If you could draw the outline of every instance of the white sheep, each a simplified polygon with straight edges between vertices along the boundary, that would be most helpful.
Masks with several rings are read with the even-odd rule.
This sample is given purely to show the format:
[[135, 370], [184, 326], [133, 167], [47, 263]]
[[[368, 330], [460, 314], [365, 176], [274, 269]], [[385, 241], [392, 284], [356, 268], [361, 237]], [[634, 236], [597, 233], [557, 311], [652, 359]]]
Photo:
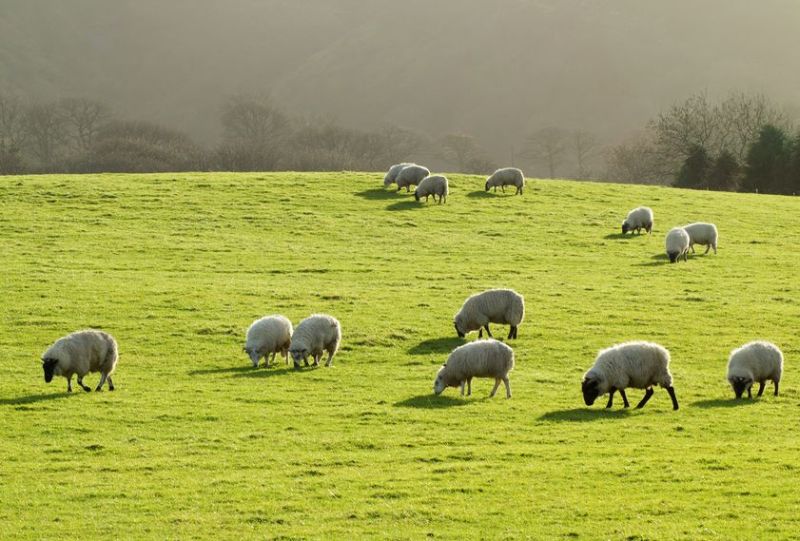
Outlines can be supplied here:
[[272, 353], [272, 361], [274, 361], [276, 353], [280, 352], [288, 365], [289, 359], [288, 354], [293, 328], [291, 322], [285, 317], [281, 315], [271, 315], [258, 319], [251, 324], [246, 333], [246, 342], [243, 349], [249, 356], [254, 368], [258, 367], [260, 358], [264, 357], [266, 367], [270, 366], [269, 354]]
[[648, 207], [637, 207], [629, 212], [626, 218], [622, 223], [622, 234], [624, 235], [629, 231], [633, 232], [635, 229], [638, 235], [643, 228], [649, 234], [651, 233], [653, 225], [653, 211]]
[[425, 197], [426, 203], [429, 196], [433, 195], [435, 201], [438, 194], [439, 198], [439, 204], [445, 202], [449, 191], [448, 179], [444, 176], [440, 175], [430, 175], [421, 180], [415, 191], [414, 196], [416, 201], [420, 201], [421, 197]]
[[524, 181], [524, 177], [523, 173], [520, 169], [512, 167], [507, 167], [496, 170], [491, 176], [489, 176], [485, 184], [485, 191], [489, 191], [493, 187], [495, 192], [498, 185], [504, 193], [504, 186], [508, 185], [515, 186], [516, 190], [515, 194], [521, 195], [523, 193]]
[[421, 180], [430, 175], [430, 171], [426, 167], [415, 164], [411, 164], [401, 169], [395, 179], [398, 187], [397, 191], [399, 192], [404, 186], [408, 193], [410, 190], [410, 185], [414, 185], [417, 186]]
[[585, 373], [582, 383], [582, 390], [585, 404], [590, 407], [599, 396], [609, 393], [609, 398], [606, 408], [612, 407], [614, 392], [619, 391], [623, 399], [625, 408], [630, 407], [624, 390], [629, 387], [647, 390], [636, 408], [642, 408], [654, 393], [652, 386], [658, 384], [665, 388], [671, 397], [674, 411], [679, 408], [673, 385], [673, 379], [669, 370], [670, 354], [665, 348], [655, 343], [638, 341], [619, 344], [600, 351], [593, 366]]
[[524, 318], [524, 297], [511, 289], [491, 289], [471, 296], [466, 300], [454, 318], [454, 325], [458, 336], [462, 338], [468, 333], [475, 330], [479, 330], [479, 338], [482, 338], [483, 328], [487, 331], [488, 336], [492, 337], [488, 323], [509, 324], [510, 328], [508, 339], [517, 338], [517, 328]]
[[314, 359], [314, 366], [318, 366], [324, 350], [329, 355], [325, 366], [330, 366], [334, 355], [338, 349], [341, 338], [341, 329], [339, 321], [330, 315], [322, 314], [314, 314], [300, 322], [293, 332], [289, 349], [293, 359], [295, 368], [300, 368], [299, 360], [303, 361], [308, 367], [308, 356], [312, 355]]
[[492, 339], [465, 344], [453, 350], [438, 372], [434, 382], [434, 393], [439, 396], [446, 387], [460, 387], [463, 397], [465, 384], [467, 388], [467, 396], [471, 395], [471, 380], [475, 377], [495, 378], [495, 384], [490, 394], [490, 398], [494, 396], [501, 382], [505, 384], [507, 398], [511, 398], [511, 392], [508, 374], [514, 367], [514, 354], [512, 348], [501, 342]]
[[408, 162], [403, 162], [391, 166], [388, 171], [384, 177], [384, 187], [387, 187], [396, 181], [396, 178], [400, 171], [405, 167], [412, 164]]
[[779, 385], [783, 369], [783, 355], [779, 348], [770, 342], [762, 341], [755, 341], [746, 344], [731, 352], [728, 363], [727, 378], [733, 389], [738, 400], [746, 389], [748, 398], [752, 398], [751, 388], [754, 382], [758, 381], [760, 386], [756, 397], [762, 397], [766, 380], [772, 380], [774, 384], [774, 395], [778, 397]]
[[109, 392], [115, 389], [111, 376], [118, 360], [118, 345], [114, 338], [106, 332], [95, 330], [82, 330], [70, 334], [59, 339], [43, 353], [42, 359], [45, 381], [49, 383], [55, 375], [61, 375], [67, 379], [67, 391], [72, 392], [71, 380], [73, 373], [77, 375], [77, 383], [85, 392], [90, 392], [91, 388], [83, 384], [83, 377], [90, 372], [101, 372], [101, 378], [95, 390], [99, 392], [107, 379]]
[[668, 232], [665, 239], [665, 244], [666, 252], [671, 263], [676, 263], [682, 256], [685, 262], [688, 260], [688, 252], [690, 244], [689, 234], [682, 227], [675, 227]]
[[697, 222], [682, 227], [690, 237], [689, 245], [692, 253], [695, 253], [694, 244], [706, 245], [706, 249], [705, 254], [707, 254], [712, 247], [716, 255], [717, 251], [718, 232], [716, 226], [711, 223], [707, 223]]

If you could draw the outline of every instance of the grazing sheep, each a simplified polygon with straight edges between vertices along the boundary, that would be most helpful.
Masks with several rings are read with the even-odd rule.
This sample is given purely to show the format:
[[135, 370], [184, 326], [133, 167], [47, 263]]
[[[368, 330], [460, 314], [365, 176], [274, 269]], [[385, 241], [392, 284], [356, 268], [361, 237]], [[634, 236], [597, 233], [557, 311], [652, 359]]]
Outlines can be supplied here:
[[415, 164], [411, 164], [401, 169], [395, 179], [398, 187], [397, 191], [399, 192], [404, 186], [408, 193], [410, 190], [410, 185], [419, 185], [420, 181], [429, 175], [430, 175], [430, 171], [425, 167]]
[[648, 234], [651, 234], [653, 223], [653, 211], [647, 207], [639, 207], [630, 211], [625, 219], [622, 223], [622, 234], [624, 235], [629, 231], [633, 232], [635, 229], [638, 235], [642, 229], [645, 229]]
[[517, 328], [524, 318], [524, 297], [511, 289], [491, 289], [471, 296], [466, 300], [454, 318], [454, 325], [458, 336], [462, 338], [468, 333], [475, 330], [479, 330], [479, 338], [482, 338], [483, 328], [487, 331], [488, 336], [492, 337], [488, 323], [510, 324], [509, 339], [517, 338]]
[[642, 408], [654, 393], [652, 386], [658, 384], [665, 388], [671, 397], [674, 411], [679, 408], [672, 382], [672, 376], [669, 370], [670, 355], [667, 349], [655, 343], [638, 341], [620, 344], [600, 351], [593, 366], [583, 377], [582, 388], [585, 404], [590, 407], [599, 396], [609, 392], [609, 398], [606, 408], [612, 407], [614, 392], [619, 391], [624, 403], [625, 408], [630, 407], [624, 390], [629, 387], [647, 390], [636, 408]]
[[258, 367], [260, 358], [264, 357], [266, 367], [270, 366], [269, 354], [272, 353], [272, 361], [274, 361], [276, 353], [280, 352], [288, 364], [289, 360], [288, 352], [293, 330], [291, 322], [285, 317], [281, 315], [270, 315], [254, 321], [247, 330], [246, 343], [243, 349], [251, 359], [254, 368]]
[[341, 329], [339, 321], [330, 315], [322, 314], [314, 314], [300, 322], [292, 335], [289, 350], [292, 356], [295, 368], [300, 369], [300, 359], [309, 367], [308, 355], [312, 355], [314, 359], [314, 366], [318, 366], [323, 352], [327, 350], [328, 356], [326, 366], [330, 366], [334, 355], [338, 349], [341, 338]]
[[766, 380], [772, 380], [774, 384], [774, 395], [778, 397], [779, 385], [783, 368], [783, 355], [779, 348], [770, 342], [762, 341], [755, 341], [746, 344], [731, 352], [728, 364], [727, 378], [733, 389], [738, 400], [746, 389], [748, 398], [752, 398], [751, 388], [754, 382], [758, 381], [760, 386], [756, 397], [762, 397]]
[[453, 350], [438, 372], [434, 382], [434, 393], [439, 396], [446, 387], [460, 387], [463, 397], [465, 384], [468, 390], [467, 395], [471, 395], [471, 380], [475, 377], [495, 378], [495, 384], [490, 394], [490, 398], [494, 396], [501, 382], [505, 384], [507, 398], [511, 398], [511, 392], [508, 374], [514, 367], [514, 352], [508, 345], [492, 339], [484, 341], [474, 342], [463, 345]]
[[682, 256], [685, 262], [688, 260], [688, 252], [690, 244], [689, 234], [683, 228], [677, 227], [670, 230], [666, 236], [665, 242], [666, 252], [671, 263], [676, 263]]
[[414, 196], [416, 201], [420, 201], [420, 197], [425, 197], [426, 203], [429, 196], [433, 195], [435, 201], [438, 194], [439, 198], [439, 204], [444, 203], [449, 192], [449, 186], [447, 178], [441, 175], [429, 175], [422, 180], [416, 188]]
[[384, 187], [387, 187], [396, 181], [396, 178], [400, 171], [405, 167], [412, 164], [407, 162], [403, 162], [398, 164], [392, 165], [384, 177]]
[[118, 358], [118, 345], [114, 338], [109, 334], [102, 331], [92, 330], [81, 330], [73, 333], [59, 339], [43, 353], [42, 358], [45, 382], [49, 383], [55, 375], [61, 375], [67, 379], [67, 391], [72, 393], [71, 379], [73, 374], [77, 374], [78, 385], [86, 392], [90, 392], [91, 388], [83, 384], [83, 377], [90, 372], [101, 372], [101, 379], [95, 390], [99, 392], [107, 379], [109, 392], [115, 389], [111, 376], [115, 368]]
[[507, 185], [515, 186], [516, 190], [515, 194], [523, 194], [524, 178], [523, 172], [520, 169], [512, 167], [507, 167], [496, 170], [491, 176], [489, 176], [485, 184], [485, 191], [489, 191], [493, 187], [495, 192], [499, 185], [504, 193], [504, 186]]
[[692, 253], [695, 253], [694, 244], [706, 245], [706, 249], [705, 254], [707, 254], [712, 247], [716, 255], [717, 251], [718, 232], [716, 226], [711, 223], [705, 223], [697, 222], [682, 227], [690, 237], [689, 245]]

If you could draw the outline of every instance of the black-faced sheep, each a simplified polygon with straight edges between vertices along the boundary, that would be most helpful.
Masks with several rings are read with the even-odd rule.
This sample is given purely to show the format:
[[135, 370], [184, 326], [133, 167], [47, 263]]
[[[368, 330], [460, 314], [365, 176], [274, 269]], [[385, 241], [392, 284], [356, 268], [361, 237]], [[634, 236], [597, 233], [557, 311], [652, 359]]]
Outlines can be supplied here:
[[727, 378], [733, 389], [737, 399], [741, 398], [743, 393], [747, 391], [748, 398], [752, 398], [751, 388], [755, 381], [759, 381], [759, 390], [756, 397], [762, 397], [766, 380], [772, 380], [774, 385], [774, 395], [778, 397], [779, 384], [782, 376], [783, 366], [783, 355], [779, 348], [770, 342], [760, 341], [755, 341], [746, 344], [732, 351], [729, 358], [727, 373]]
[[83, 377], [90, 372], [101, 372], [101, 377], [95, 391], [100, 391], [107, 379], [109, 392], [115, 389], [111, 376], [116, 366], [118, 359], [118, 345], [114, 338], [106, 332], [95, 330], [81, 330], [73, 333], [59, 339], [45, 351], [42, 357], [42, 362], [45, 382], [50, 382], [56, 374], [67, 378], [67, 391], [72, 393], [71, 379], [73, 374], [77, 375], [78, 385], [87, 392], [92, 390], [83, 383]]
[[647, 207], [639, 207], [630, 211], [625, 219], [622, 223], [622, 234], [624, 235], [629, 231], [633, 232], [635, 230], [639, 235], [642, 228], [649, 234], [651, 233], [653, 225], [653, 211]]
[[435, 201], [438, 194], [439, 198], [439, 204], [445, 202], [449, 191], [449, 186], [447, 178], [441, 175], [430, 175], [421, 180], [414, 193], [415, 200], [418, 201], [424, 196], [427, 203], [428, 196], [433, 195]]
[[676, 227], [669, 231], [665, 239], [665, 249], [671, 263], [675, 263], [682, 257], [686, 262], [688, 259], [688, 252], [690, 244], [689, 234], [682, 227]]
[[716, 255], [717, 251], [718, 232], [715, 224], [698, 222], [683, 226], [689, 237], [689, 245], [692, 253], [695, 253], [694, 244], [706, 245], [706, 249], [705, 254], [707, 254], [712, 247]]
[[512, 167], [507, 167], [496, 170], [492, 175], [488, 177], [485, 186], [485, 191], [489, 191], [493, 187], [495, 192], [497, 187], [499, 186], [503, 192], [506, 185], [515, 186], [516, 190], [515, 194], [521, 195], [523, 193], [524, 181], [524, 177], [523, 173], [520, 169]]
[[308, 366], [308, 355], [312, 356], [314, 360], [314, 366], [318, 366], [324, 350], [329, 354], [325, 366], [331, 366], [333, 357], [337, 351], [341, 340], [341, 329], [339, 321], [330, 315], [322, 314], [314, 314], [300, 322], [293, 332], [289, 349], [296, 369], [300, 368], [300, 359]]
[[438, 372], [434, 382], [434, 393], [439, 396], [446, 387], [460, 387], [463, 397], [465, 384], [467, 388], [467, 396], [471, 395], [471, 381], [474, 377], [495, 379], [495, 384], [489, 396], [494, 397], [501, 382], [505, 384], [508, 399], [512, 396], [508, 374], [514, 367], [514, 354], [512, 349], [504, 343], [494, 340], [487, 340], [468, 343], [453, 350]]
[[407, 192], [411, 191], [409, 186], [413, 185], [418, 186], [421, 180], [430, 175], [430, 171], [425, 167], [415, 164], [411, 164], [401, 169], [397, 175], [395, 181], [398, 187], [397, 191], [399, 192], [404, 186]]
[[264, 357], [266, 366], [270, 366], [269, 354], [272, 354], [272, 361], [274, 361], [276, 353], [280, 352], [288, 364], [289, 360], [288, 353], [293, 330], [291, 322], [285, 317], [281, 315], [271, 315], [258, 319], [251, 324], [247, 331], [244, 350], [250, 358], [254, 368], [258, 366], [261, 357]]
[[524, 297], [511, 289], [491, 289], [471, 296], [466, 300], [454, 318], [454, 326], [458, 336], [464, 338], [468, 332], [479, 330], [480, 339], [484, 328], [487, 332], [488, 336], [492, 337], [489, 327], [489, 323], [510, 324], [508, 339], [517, 338], [518, 327], [524, 318]]
[[400, 171], [405, 167], [412, 164], [407, 162], [403, 162], [398, 164], [392, 165], [384, 177], [384, 187], [387, 187], [396, 181], [396, 178]]

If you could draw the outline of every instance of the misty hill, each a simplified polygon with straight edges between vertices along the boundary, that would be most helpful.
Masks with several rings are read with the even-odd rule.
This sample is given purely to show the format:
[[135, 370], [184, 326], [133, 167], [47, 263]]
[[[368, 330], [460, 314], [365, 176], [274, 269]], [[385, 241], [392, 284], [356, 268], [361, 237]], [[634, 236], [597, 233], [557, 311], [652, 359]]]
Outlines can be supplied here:
[[368, 128], [396, 124], [437, 135], [449, 132], [474, 133], [497, 161], [504, 162], [526, 133], [550, 125], [594, 131], [606, 142], [619, 140], [667, 105], [701, 89], [714, 95], [736, 90], [764, 92], [781, 104], [791, 101], [800, 82], [800, 72], [792, 69], [800, 11], [792, 1], [734, 3], [726, 1], [647, 3], [631, 0], [603, 2], [581, 1], [373, 0], [161, 1], [45, 0], [34, 2], [5, 0], [0, 16], [0, 89], [42, 98], [82, 95], [105, 101], [123, 116], [147, 119], [184, 129], [199, 141], [215, 141], [219, 128], [219, 106], [226, 97], [239, 93], [267, 93], [276, 104], [297, 113], [325, 116], [350, 126]]

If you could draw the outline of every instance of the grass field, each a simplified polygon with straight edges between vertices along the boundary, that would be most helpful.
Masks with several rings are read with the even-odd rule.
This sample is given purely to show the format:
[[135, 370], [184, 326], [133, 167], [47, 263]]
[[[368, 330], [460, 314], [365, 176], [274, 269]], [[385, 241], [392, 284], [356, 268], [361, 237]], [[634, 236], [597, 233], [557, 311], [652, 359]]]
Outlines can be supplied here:
[[[309, 174], [283, 173], [0, 177], [1, 289], [0, 367], [0, 539], [239, 539], [266, 538], [706, 539], [799, 538], [800, 381], [797, 374], [800, 271], [800, 199], [606, 184], [530, 180], [524, 196], [485, 194], [479, 177], [452, 175], [447, 205], [417, 204], [408, 194], [382, 190], [380, 174], [344, 173]], [[494, 286], [515, 288], [526, 297], [526, 318], [515, 341], [516, 367], [511, 376], [513, 399], [487, 398], [492, 381], [475, 380], [472, 398], [462, 399], [455, 388], [433, 397], [434, 372], [457, 344], [451, 318], [468, 294]], [[679, 412], [661, 388], [643, 410], [605, 410], [602, 398], [590, 409], [581, 402], [580, 379], [600, 348], [628, 339], [655, 340], [671, 350]], [[315, 311], [333, 313], [343, 324], [343, 345], [331, 368], [293, 370], [286, 366], [254, 369], [241, 349], [248, 323], [265, 313], [283, 313], [295, 323]], [[121, 352], [113, 392], [67, 394], [63, 377], [45, 385], [39, 356], [62, 334], [85, 327], [100, 327], [117, 337]], [[788, 359], [780, 396], [736, 402], [724, 378], [729, 350], [756, 337], [776, 342]], [[663, 255], [663, 237], [670, 227], [696, 220], [714, 221], [720, 229], [719, 255], [692, 255], [688, 262], [670, 266]], [[619, 225], [626, 212], [643, 203], [655, 209], [653, 236], [619, 236]], [[630, 402], [637, 403], [643, 392], [630, 390]], [[493, 326], [503, 338], [508, 327]]]

